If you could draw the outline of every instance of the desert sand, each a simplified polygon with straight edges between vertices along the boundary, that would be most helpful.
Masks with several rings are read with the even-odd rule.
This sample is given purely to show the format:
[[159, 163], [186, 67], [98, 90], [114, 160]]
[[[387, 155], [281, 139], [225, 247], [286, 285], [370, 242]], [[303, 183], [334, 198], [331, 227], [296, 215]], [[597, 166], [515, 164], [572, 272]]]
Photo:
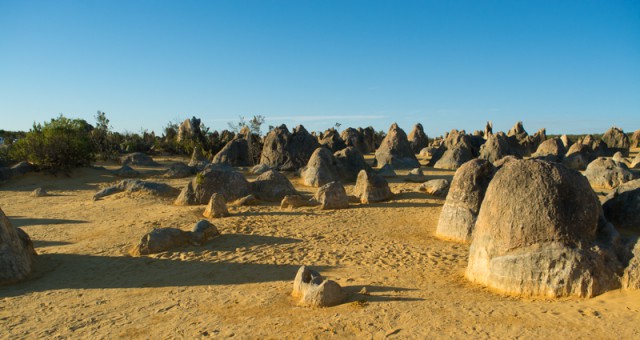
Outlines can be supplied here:
[[[396, 198], [392, 201], [365, 205], [353, 203], [348, 210], [323, 211], [311, 206], [283, 212], [276, 203], [244, 208], [230, 205], [231, 217], [211, 220], [223, 234], [205, 246], [190, 246], [151, 256], [131, 257], [126, 254], [131, 244], [155, 227], [177, 227], [188, 231], [202, 216], [205, 206], [174, 206], [172, 200], [123, 192], [94, 202], [91, 196], [101, 188], [120, 179], [106, 170], [118, 168], [116, 163], [97, 163], [107, 169], [87, 168], [75, 170], [70, 176], [33, 173], [0, 185], [0, 205], [15, 226], [23, 228], [32, 238], [37, 251], [36, 270], [29, 281], [0, 289], [0, 338], [193, 338], [216, 337], [260, 338], [429, 338], [640, 338], [640, 291], [614, 291], [589, 299], [528, 299], [506, 296], [468, 282], [463, 276], [470, 245], [443, 241], [433, 236], [444, 200], [418, 191], [418, 183], [403, 182], [404, 171], [389, 181]], [[308, 265], [343, 286], [350, 295], [345, 303], [331, 308], [300, 308], [290, 296], [292, 283], [299, 265]], [[138, 168], [150, 179], [182, 188], [189, 179], [166, 180], [158, 176], [175, 158], [159, 158], [160, 167]], [[454, 172], [422, 167], [429, 179], [452, 178]], [[310, 196], [316, 189], [304, 186], [299, 178], [288, 175], [298, 190]], [[43, 186], [52, 196], [34, 198], [29, 196], [32, 190]], [[249, 181], [256, 177], [245, 172]], [[359, 294], [364, 286], [368, 294]]]

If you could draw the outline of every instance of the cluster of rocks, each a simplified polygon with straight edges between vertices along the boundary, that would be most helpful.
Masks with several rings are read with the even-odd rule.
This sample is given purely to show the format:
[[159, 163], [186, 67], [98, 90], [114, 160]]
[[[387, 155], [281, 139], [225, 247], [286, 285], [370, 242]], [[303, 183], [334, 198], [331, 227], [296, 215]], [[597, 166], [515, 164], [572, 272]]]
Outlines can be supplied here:
[[130, 249], [129, 254], [132, 256], [137, 256], [153, 254], [171, 250], [189, 245], [201, 245], [220, 235], [218, 229], [207, 220], [201, 220], [194, 225], [191, 231], [186, 231], [176, 228], [157, 228], [146, 234]]
[[469, 280], [509, 294], [554, 297], [569, 296], [590, 297], [612, 289], [633, 287], [639, 282], [638, 247], [623, 240], [615, 228], [638, 227], [637, 217], [640, 210], [640, 183], [626, 184], [610, 195], [602, 206], [585, 176], [558, 163], [541, 160], [520, 160], [513, 158], [496, 166], [485, 160], [472, 160], [457, 170], [442, 210], [436, 233], [440, 238], [471, 243], [466, 276]]

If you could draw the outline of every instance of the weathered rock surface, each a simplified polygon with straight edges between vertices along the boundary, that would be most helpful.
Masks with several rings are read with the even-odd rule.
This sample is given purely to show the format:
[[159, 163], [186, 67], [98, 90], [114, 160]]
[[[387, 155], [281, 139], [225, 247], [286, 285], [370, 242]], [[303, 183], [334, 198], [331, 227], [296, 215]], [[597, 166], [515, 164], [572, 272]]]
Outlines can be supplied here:
[[135, 170], [134, 169], [127, 165], [123, 165], [122, 167], [118, 169], [113, 171], [114, 175], [118, 177], [129, 178], [134, 178], [141, 177], [141, 173]]
[[600, 157], [596, 159], [588, 165], [584, 173], [584, 174], [593, 188], [602, 189], [613, 189], [620, 185], [633, 179], [633, 175], [625, 164], [617, 162], [609, 158]]
[[227, 201], [232, 201], [251, 194], [251, 186], [242, 174], [229, 167], [216, 165], [213, 166], [209, 165], [201, 172], [196, 175], [181, 192], [175, 202], [176, 205], [192, 205], [207, 204], [213, 193], [219, 193], [223, 195]]
[[408, 140], [412, 149], [414, 154], [418, 154], [424, 148], [428, 146], [428, 137], [425, 133], [422, 124], [418, 123], [413, 127], [413, 129], [408, 136]]
[[346, 294], [339, 284], [331, 280], [326, 280], [317, 272], [303, 265], [298, 271], [294, 280], [292, 296], [297, 299], [301, 305], [316, 307], [328, 307], [337, 305], [343, 302], [346, 298]]
[[640, 147], [640, 130], [636, 130], [633, 134], [630, 141], [631, 145], [631, 147]]
[[587, 180], [577, 172], [557, 164], [536, 160], [521, 160], [508, 163], [495, 174], [488, 187], [475, 225], [466, 276], [470, 280], [509, 294], [555, 297], [569, 296], [590, 297], [620, 286], [618, 275], [622, 269], [611, 244], [615, 230], [605, 221], [601, 220], [599, 203]]
[[594, 156], [593, 150], [588, 146], [580, 143], [575, 143], [570, 147], [562, 161], [562, 164], [571, 169], [578, 170], [585, 170], [588, 165], [592, 160]]
[[140, 241], [128, 252], [132, 256], [139, 256], [157, 253], [169, 250], [188, 245], [191, 240], [190, 234], [179, 229], [175, 228], [158, 228], [144, 235]]
[[445, 179], [434, 179], [423, 183], [419, 186], [419, 190], [431, 195], [438, 196], [446, 196], [450, 185], [449, 181]]
[[318, 202], [314, 200], [308, 200], [299, 195], [287, 195], [282, 199], [280, 206], [281, 209], [292, 209], [305, 206], [314, 206], [318, 205]]
[[632, 257], [624, 270], [623, 275], [621, 279], [621, 284], [622, 288], [636, 290], [640, 289], [640, 240], [636, 238], [636, 239], [631, 242], [629, 246]]
[[114, 185], [105, 188], [94, 194], [93, 199], [97, 200], [101, 198], [121, 192], [126, 192], [133, 193], [138, 192], [155, 196], [168, 197], [177, 195], [179, 190], [163, 183], [150, 182], [137, 179], [125, 179]]
[[163, 177], [172, 179], [177, 178], [183, 178], [192, 176], [196, 174], [196, 168], [187, 165], [181, 162], [179, 162], [171, 165], [169, 169], [164, 173]]
[[253, 166], [253, 159], [249, 148], [249, 144], [247, 140], [238, 135], [237, 137], [229, 142], [213, 157], [212, 162], [214, 164], [225, 164], [236, 167], [245, 166]]
[[602, 137], [602, 141], [606, 144], [612, 154], [616, 152], [621, 152], [626, 158], [629, 154], [630, 142], [628, 137], [622, 129], [615, 127], [611, 127]]
[[341, 137], [347, 147], [351, 146], [352, 147], [356, 147], [363, 155], [372, 151], [369, 147], [368, 143], [365, 142], [364, 137], [359, 131], [350, 127], [342, 131]]
[[201, 220], [196, 223], [193, 227], [191, 231], [191, 241], [197, 245], [200, 245], [205, 243], [220, 235], [220, 233], [216, 227], [212, 223], [207, 220]]
[[395, 123], [391, 125], [391, 126], [387, 134], [383, 140], [380, 146], [376, 151], [375, 155], [378, 168], [388, 164], [397, 169], [413, 168], [421, 166], [420, 165], [410, 144], [404, 131]]
[[299, 169], [305, 166], [308, 162], [313, 152], [320, 146], [317, 140], [301, 125], [296, 128], [290, 134], [285, 124], [273, 129], [265, 138], [260, 163], [282, 171], [291, 171]]
[[343, 186], [341, 183], [336, 181], [324, 185], [319, 188], [314, 197], [316, 201], [320, 202], [320, 209], [324, 210], [341, 209], [345, 209], [349, 207], [349, 199]]
[[393, 178], [397, 177], [397, 174], [393, 168], [394, 167], [389, 164], [387, 164], [385, 165], [377, 171], [377, 174], [385, 178]]
[[457, 169], [465, 163], [474, 158], [470, 150], [467, 147], [458, 146], [446, 150], [440, 159], [435, 163], [433, 167], [439, 169], [446, 169], [453, 170]]
[[496, 170], [492, 163], [485, 160], [476, 159], [468, 162], [458, 169], [455, 174], [440, 215], [436, 231], [436, 236], [446, 239], [462, 242], [467, 242], [471, 241], [478, 214], [488, 186]]
[[361, 170], [371, 170], [370, 166], [367, 164], [363, 155], [356, 147], [350, 146], [334, 153], [334, 156], [337, 161], [337, 171], [341, 180], [347, 183], [356, 181], [358, 174]]
[[217, 193], [213, 193], [205, 210], [203, 216], [210, 218], [219, 218], [226, 217], [230, 216], [226, 203], [226, 201], [223, 195]]
[[640, 231], [640, 179], [636, 179], [620, 185], [604, 199], [602, 206], [604, 214], [608, 221], [612, 223], [617, 228], [622, 228], [631, 230]]
[[25, 232], [18, 228], [14, 227], [1, 208], [0, 210], [0, 286], [3, 285], [13, 284], [24, 280], [28, 278], [32, 271], [33, 263], [36, 253], [30, 238]]
[[286, 195], [296, 195], [297, 193], [293, 185], [286, 176], [275, 170], [270, 170], [257, 177], [255, 181], [251, 183], [251, 189], [254, 195], [260, 200], [276, 202], [281, 201]]
[[630, 168], [631, 167], [633, 169], [640, 169], [640, 151], [631, 162]]
[[370, 171], [361, 170], [357, 179], [353, 194], [360, 198], [360, 202], [365, 204], [390, 200], [393, 196], [386, 179], [379, 174], [376, 174]]
[[271, 169], [272, 168], [265, 164], [257, 164], [251, 169], [251, 173], [259, 175], [271, 170]]
[[198, 146], [194, 148], [189, 164], [187, 165], [189, 166], [199, 170], [197, 171], [202, 171], [207, 164], [211, 163], [204, 154], [203, 149], [199, 146]]
[[490, 134], [485, 142], [480, 149], [480, 153], [478, 158], [486, 160], [493, 163], [506, 156], [510, 154], [510, 149], [508, 139], [504, 133], [499, 133], [497, 134]]
[[315, 187], [319, 187], [331, 182], [340, 180], [338, 169], [337, 160], [329, 149], [325, 147], [320, 147], [315, 150], [306, 166], [301, 170], [301, 176], [305, 185]]
[[539, 145], [535, 153], [531, 155], [531, 157], [551, 162], [560, 162], [563, 158], [566, 150], [562, 141], [558, 138], [552, 138], [546, 140]]
[[239, 206], [255, 206], [260, 204], [260, 201], [252, 194], [251, 194], [239, 199], [234, 202], [234, 205]]
[[330, 128], [323, 133], [322, 137], [319, 141], [319, 144], [327, 148], [333, 152], [335, 152], [343, 149], [347, 146], [345, 142], [340, 135], [334, 128]]

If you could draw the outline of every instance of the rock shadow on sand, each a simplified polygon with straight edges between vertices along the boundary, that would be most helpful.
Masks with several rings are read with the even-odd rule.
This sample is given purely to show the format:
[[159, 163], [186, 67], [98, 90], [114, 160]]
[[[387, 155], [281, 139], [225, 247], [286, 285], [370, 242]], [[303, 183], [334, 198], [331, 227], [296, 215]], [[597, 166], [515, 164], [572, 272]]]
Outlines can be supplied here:
[[[37, 257], [36, 270], [28, 281], [11, 286], [0, 287], [0, 298], [15, 296], [31, 293], [64, 289], [99, 289], [154, 288], [179, 286], [186, 287], [217, 285], [232, 285], [282, 281], [293, 281], [299, 266], [286, 264], [281, 265], [275, 264], [220, 262], [192, 260], [163, 259], [144, 257], [79, 255], [75, 254], [42, 254]], [[321, 270], [327, 270], [331, 267], [322, 267]]]
[[39, 225], [49, 225], [72, 224], [81, 224], [88, 223], [88, 221], [81, 220], [63, 219], [41, 218], [29, 218], [21, 216], [8, 216], [13, 226], [18, 227], [32, 226]]

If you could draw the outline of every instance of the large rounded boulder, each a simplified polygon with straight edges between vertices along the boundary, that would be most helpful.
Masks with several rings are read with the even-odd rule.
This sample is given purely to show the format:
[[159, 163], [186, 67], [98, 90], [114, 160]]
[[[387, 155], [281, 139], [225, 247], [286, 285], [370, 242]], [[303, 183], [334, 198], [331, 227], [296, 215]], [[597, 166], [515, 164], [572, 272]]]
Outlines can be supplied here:
[[539, 145], [535, 153], [530, 157], [545, 160], [551, 162], [560, 162], [563, 158], [566, 151], [564, 144], [560, 138], [552, 138], [546, 140]]
[[28, 235], [20, 229], [13, 226], [10, 221], [0, 208], [0, 285], [4, 285], [16, 283], [25, 280], [31, 274], [35, 252], [33, 245]]
[[606, 235], [600, 216], [601, 207], [587, 180], [577, 172], [557, 164], [538, 160], [518, 160], [507, 163], [496, 174], [489, 185], [477, 219], [471, 245], [466, 277], [470, 280], [501, 292], [526, 296], [540, 296], [555, 297], [570, 296], [589, 297], [620, 286], [617, 274], [623, 267], [617, 262], [610, 243], [610, 235]]
[[474, 228], [478, 214], [488, 186], [496, 170], [492, 163], [485, 160], [476, 159], [463, 164], [456, 172], [441, 212], [436, 232], [437, 236], [444, 239], [463, 242], [470, 242], [472, 238]]
[[334, 156], [337, 161], [338, 172], [341, 179], [345, 182], [352, 182], [356, 181], [358, 175], [361, 170], [370, 170], [371, 168], [367, 163], [363, 155], [357, 147], [350, 146], [334, 153]]
[[609, 158], [601, 157], [596, 159], [588, 165], [584, 173], [584, 174], [593, 188], [609, 190], [607, 189], [613, 189], [624, 183], [633, 179], [633, 175], [624, 163], [617, 162]]
[[394, 196], [388, 184], [388, 183], [384, 177], [371, 171], [361, 170], [357, 178], [357, 179], [353, 194], [360, 199], [361, 203], [367, 204], [369, 203], [385, 201], [390, 199]]
[[227, 202], [233, 201], [251, 194], [251, 185], [242, 174], [227, 166], [215, 165], [209, 165], [201, 172], [196, 175], [181, 192], [175, 202], [176, 205], [198, 205], [207, 204], [214, 193], [222, 194]]
[[323, 146], [316, 149], [309, 160], [306, 166], [301, 170], [301, 176], [305, 185], [315, 187], [319, 187], [331, 182], [339, 180], [337, 160], [329, 149]]
[[275, 170], [270, 170], [257, 177], [255, 181], [250, 184], [254, 195], [260, 200], [276, 202], [282, 201], [283, 198], [288, 195], [296, 195], [298, 194], [293, 185], [285, 175]]
[[585, 170], [588, 165], [592, 159], [594, 155], [593, 150], [588, 146], [584, 144], [580, 143], [575, 143], [570, 146], [565, 156], [562, 161], [562, 164], [569, 168], [576, 170]]
[[410, 145], [405, 132], [395, 123], [391, 125], [391, 126], [387, 134], [383, 140], [380, 146], [376, 151], [375, 154], [377, 165], [379, 167], [389, 164], [398, 169], [415, 168], [420, 166], [420, 164], [416, 157], [414, 152]]

